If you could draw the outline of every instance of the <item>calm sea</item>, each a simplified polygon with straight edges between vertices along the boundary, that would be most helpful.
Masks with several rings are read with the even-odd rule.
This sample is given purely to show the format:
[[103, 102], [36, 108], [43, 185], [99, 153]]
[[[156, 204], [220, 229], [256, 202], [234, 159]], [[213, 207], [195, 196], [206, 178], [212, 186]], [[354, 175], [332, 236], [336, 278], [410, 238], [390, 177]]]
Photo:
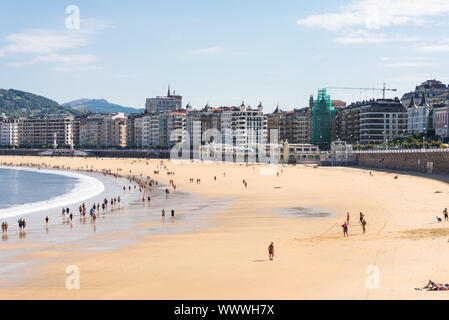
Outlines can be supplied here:
[[13, 206], [24, 205], [22, 204], [39, 202], [65, 194], [71, 191], [76, 185], [78, 179], [72, 177], [28, 171], [0, 168], [0, 184], [1, 188], [0, 195], [0, 209], [4, 209]]

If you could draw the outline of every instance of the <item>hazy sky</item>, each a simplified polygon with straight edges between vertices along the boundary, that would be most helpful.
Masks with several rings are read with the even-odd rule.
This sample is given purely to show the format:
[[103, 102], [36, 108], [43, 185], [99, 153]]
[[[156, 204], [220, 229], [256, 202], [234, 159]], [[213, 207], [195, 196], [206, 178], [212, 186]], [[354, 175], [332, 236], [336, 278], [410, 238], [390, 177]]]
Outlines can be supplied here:
[[[168, 84], [196, 108], [203, 107], [208, 101], [212, 106], [245, 104], [257, 105], [261, 100], [267, 112], [273, 110], [278, 102], [283, 110], [306, 106], [310, 93], [316, 95], [317, 88], [333, 86], [370, 87], [381, 88], [384, 82], [400, 91], [396, 95], [413, 90], [415, 85], [432, 77], [449, 83], [449, 0], [441, 0], [275, 1], [230, 0], [185, 1], [69, 1], [55, 0], [26, 1], [2, 1], [0, 15], [0, 87], [18, 89], [44, 95], [61, 103], [80, 98], [104, 98], [112, 102], [132, 107], [143, 107], [147, 97], [166, 94]], [[332, 98], [349, 101], [380, 96], [378, 92], [331, 90]], [[80, 29], [66, 27], [67, 16], [66, 7], [75, 4], [80, 10]]]

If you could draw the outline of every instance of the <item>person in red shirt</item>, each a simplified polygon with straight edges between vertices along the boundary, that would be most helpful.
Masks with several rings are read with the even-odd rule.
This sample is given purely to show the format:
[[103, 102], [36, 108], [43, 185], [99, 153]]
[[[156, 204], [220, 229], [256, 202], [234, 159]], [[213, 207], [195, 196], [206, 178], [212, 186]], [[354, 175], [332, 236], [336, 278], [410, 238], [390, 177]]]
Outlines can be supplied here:
[[342, 225], [344, 236], [344, 237], [348, 237], [348, 226], [346, 222], [345, 221], [343, 225]]

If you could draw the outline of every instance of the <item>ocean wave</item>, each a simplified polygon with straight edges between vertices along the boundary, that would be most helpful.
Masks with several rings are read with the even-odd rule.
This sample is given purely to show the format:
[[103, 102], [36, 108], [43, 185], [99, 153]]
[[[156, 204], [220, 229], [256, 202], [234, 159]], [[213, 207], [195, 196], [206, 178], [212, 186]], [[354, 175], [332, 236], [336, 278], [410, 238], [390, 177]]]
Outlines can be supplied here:
[[12, 206], [4, 209], [0, 209], [0, 218], [7, 218], [25, 215], [36, 212], [60, 207], [61, 208], [89, 199], [103, 192], [104, 190], [104, 184], [96, 178], [89, 176], [68, 171], [60, 171], [44, 169], [17, 167], [0, 166], [0, 169], [6, 169], [36, 172], [46, 174], [51, 174], [69, 177], [77, 179], [77, 181], [73, 189], [69, 192], [65, 194], [41, 201]]

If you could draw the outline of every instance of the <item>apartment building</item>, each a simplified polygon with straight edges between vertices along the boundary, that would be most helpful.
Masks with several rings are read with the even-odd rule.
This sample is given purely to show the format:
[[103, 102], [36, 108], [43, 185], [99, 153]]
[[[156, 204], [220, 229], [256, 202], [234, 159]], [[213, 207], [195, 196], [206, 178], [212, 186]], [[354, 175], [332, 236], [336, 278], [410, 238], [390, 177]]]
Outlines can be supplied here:
[[51, 146], [55, 147], [72, 146], [74, 142], [73, 135], [73, 128], [74, 116], [68, 115], [49, 115], [45, 117], [32, 117], [20, 119], [18, 122], [19, 144], [22, 145], [36, 147], [40, 147], [44, 146], [51, 147]]
[[81, 117], [79, 126], [80, 138], [79, 138], [81, 146], [87, 146], [92, 147], [96, 146], [107, 147], [126, 147], [127, 143], [127, 117], [122, 113], [115, 113], [113, 114], [94, 114]]
[[145, 105], [146, 109], [146, 113], [154, 113], [162, 111], [173, 111], [182, 109], [182, 96], [174, 94], [176, 93], [171, 94], [170, 86], [168, 90], [167, 96], [158, 96], [154, 98], [148, 98]]
[[245, 106], [243, 102], [240, 107], [230, 107], [220, 108], [219, 112], [221, 132], [222, 134], [222, 143], [229, 144], [235, 146], [241, 146], [245, 147], [257, 144], [265, 144], [267, 141], [267, 118], [263, 113], [263, 109], [260, 104], [257, 109], [253, 109], [249, 106]]
[[341, 131], [338, 135], [341, 140], [348, 143], [363, 144], [379, 144], [388, 142], [399, 136], [407, 133], [407, 109], [400, 103], [399, 99], [382, 99], [360, 102], [352, 104], [345, 108], [341, 111], [340, 120]]
[[5, 117], [6, 116], [0, 116], [0, 146], [17, 146], [19, 142], [18, 131], [18, 120]]

